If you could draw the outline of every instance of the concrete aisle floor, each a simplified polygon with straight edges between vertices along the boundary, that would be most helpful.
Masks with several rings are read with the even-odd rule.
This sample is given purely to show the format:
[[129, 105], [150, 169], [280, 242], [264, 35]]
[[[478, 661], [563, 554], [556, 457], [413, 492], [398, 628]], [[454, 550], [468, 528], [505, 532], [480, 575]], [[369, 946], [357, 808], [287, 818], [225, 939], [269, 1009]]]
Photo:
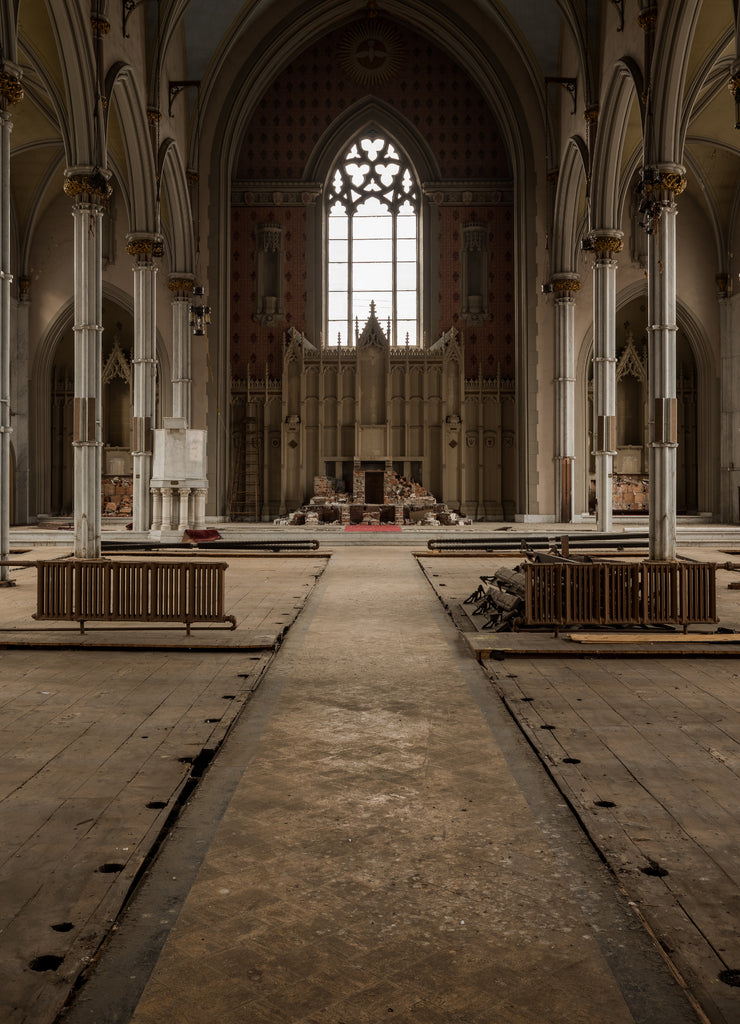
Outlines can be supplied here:
[[476, 1024], [629, 1024], [680, 1024], [698, 1019], [687, 999], [470, 655], [409, 552], [374, 546], [336, 551], [246, 714], [241, 717], [125, 916], [103, 959], [65, 1019], [70, 1024], [132, 1021], [136, 1024], [269, 1024], [360, 1024], [379, 1021]]

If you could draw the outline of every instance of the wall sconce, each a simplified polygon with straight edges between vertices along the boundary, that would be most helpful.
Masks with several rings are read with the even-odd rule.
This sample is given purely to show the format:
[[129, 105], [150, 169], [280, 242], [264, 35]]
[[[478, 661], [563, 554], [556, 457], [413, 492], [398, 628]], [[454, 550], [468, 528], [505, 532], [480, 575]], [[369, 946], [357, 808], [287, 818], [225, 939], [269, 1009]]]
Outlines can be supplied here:
[[203, 304], [204, 290], [200, 285], [193, 288], [193, 302], [190, 306], [189, 323], [193, 331], [194, 336], [204, 336], [206, 333], [206, 328], [211, 322], [211, 308]]

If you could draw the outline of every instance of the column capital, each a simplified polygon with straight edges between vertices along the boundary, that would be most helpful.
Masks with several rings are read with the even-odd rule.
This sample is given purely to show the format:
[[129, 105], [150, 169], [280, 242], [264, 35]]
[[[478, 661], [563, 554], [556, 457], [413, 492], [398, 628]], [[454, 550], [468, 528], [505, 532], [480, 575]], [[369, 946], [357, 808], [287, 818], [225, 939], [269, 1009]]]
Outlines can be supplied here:
[[189, 298], [192, 294], [195, 282], [194, 275], [181, 273], [171, 275], [168, 279], [168, 288], [173, 294], [173, 298]]
[[685, 169], [682, 165], [668, 162], [660, 162], [653, 165], [646, 166], [642, 170], [642, 178], [639, 188], [641, 195], [647, 197], [666, 198], [661, 193], [672, 199], [683, 193], [687, 184]]
[[593, 253], [596, 262], [612, 260], [623, 248], [623, 232], [616, 229], [594, 229], [582, 240], [582, 249]]
[[137, 257], [139, 263], [148, 263], [153, 259], [162, 257], [164, 249], [163, 237], [157, 233], [139, 232], [134, 232], [126, 235], [126, 251], [129, 255]]
[[655, 28], [657, 21], [658, 10], [656, 5], [650, 2], [641, 12], [638, 17], [638, 25], [645, 31], [647, 31]]
[[4, 60], [0, 68], [0, 100], [4, 108], [17, 103], [23, 99], [24, 93], [21, 83], [22, 72], [19, 66], [9, 61]]
[[110, 23], [104, 16], [92, 13], [90, 17], [91, 26], [94, 34], [101, 37], [108, 34], [111, 28]]
[[731, 275], [726, 273], [723, 273], [716, 276], [715, 279], [718, 291], [718, 297], [722, 299], [727, 298], [730, 293]]
[[577, 274], [569, 273], [557, 273], [552, 275], [550, 284], [556, 299], [560, 298], [567, 299], [572, 299], [582, 287], [582, 283], [580, 278]]
[[64, 193], [69, 197], [84, 203], [99, 205], [105, 202], [111, 197], [113, 190], [108, 180], [111, 172], [102, 170], [96, 167], [79, 167], [75, 168], [67, 168], [65, 172]]

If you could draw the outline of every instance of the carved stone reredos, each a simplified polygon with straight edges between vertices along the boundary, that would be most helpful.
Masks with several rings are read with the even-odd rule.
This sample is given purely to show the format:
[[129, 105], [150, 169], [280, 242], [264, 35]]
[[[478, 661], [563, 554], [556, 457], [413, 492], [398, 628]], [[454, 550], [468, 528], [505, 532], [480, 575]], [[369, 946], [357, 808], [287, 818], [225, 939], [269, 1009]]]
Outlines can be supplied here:
[[389, 341], [387, 335], [382, 329], [377, 319], [374, 300], [370, 306], [370, 315], [357, 341], [357, 349], [370, 348], [376, 348], [382, 350], [389, 348]]

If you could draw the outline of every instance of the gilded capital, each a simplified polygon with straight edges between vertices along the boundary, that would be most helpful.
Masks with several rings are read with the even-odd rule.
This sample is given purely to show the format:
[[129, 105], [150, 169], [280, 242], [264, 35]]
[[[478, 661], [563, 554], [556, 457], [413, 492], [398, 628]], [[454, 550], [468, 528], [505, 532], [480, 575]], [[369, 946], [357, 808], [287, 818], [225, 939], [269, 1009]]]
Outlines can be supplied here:
[[130, 255], [134, 256], [144, 261], [153, 258], [160, 258], [163, 254], [163, 241], [161, 236], [153, 234], [141, 233], [127, 235], [126, 252]]
[[595, 231], [591, 233], [590, 238], [592, 251], [599, 257], [615, 255], [621, 252], [623, 248], [623, 233], [620, 231]]
[[150, 124], [154, 125], [158, 124], [161, 120], [162, 115], [160, 110], [156, 108], [148, 107], [146, 113], [147, 119]]
[[657, 166], [646, 168], [643, 175], [642, 192], [645, 196], [654, 196], [658, 193], [668, 193], [676, 197], [684, 192], [687, 184], [687, 179], [683, 168], [676, 165], [670, 165], [666, 167]]
[[576, 275], [562, 274], [557, 274], [552, 276], [551, 283], [552, 290], [556, 297], [570, 298], [577, 293], [581, 289], [582, 285], [580, 278]]
[[193, 185], [199, 183], [199, 173], [192, 169], [188, 169], [186, 172], [186, 180], [189, 185]]
[[599, 105], [592, 105], [584, 110], [584, 119], [587, 123], [592, 122], [598, 120], [599, 112]]
[[731, 279], [729, 274], [719, 274], [715, 279], [719, 295], [722, 298], [727, 297], [729, 292]]
[[110, 23], [106, 18], [101, 15], [92, 14], [90, 19], [93, 32], [100, 36], [107, 35], [110, 31]]
[[64, 192], [68, 197], [94, 203], [102, 203], [111, 197], [113, 190], [106, 176], [100, 170], [95, 169], [87, 173], [81, 173], [65, 172]]
[[173, 276], [168, 279], [168, 289], [173, 292], [186, 297], [192, 295], [194, 284], [194, 278], [183, 276]]
[[655, 28], [657, 21], [657, 7], [652, 7], [647, 10], [642, 12], [638, 17], [638, 25], [645, 31]]
[[20, 74], [15, 75], [4, 69], [0, 71], [0, 100], [9, 105], [15, 104], [22, 100], [24, 95], [23, 89], [20, 83]]

